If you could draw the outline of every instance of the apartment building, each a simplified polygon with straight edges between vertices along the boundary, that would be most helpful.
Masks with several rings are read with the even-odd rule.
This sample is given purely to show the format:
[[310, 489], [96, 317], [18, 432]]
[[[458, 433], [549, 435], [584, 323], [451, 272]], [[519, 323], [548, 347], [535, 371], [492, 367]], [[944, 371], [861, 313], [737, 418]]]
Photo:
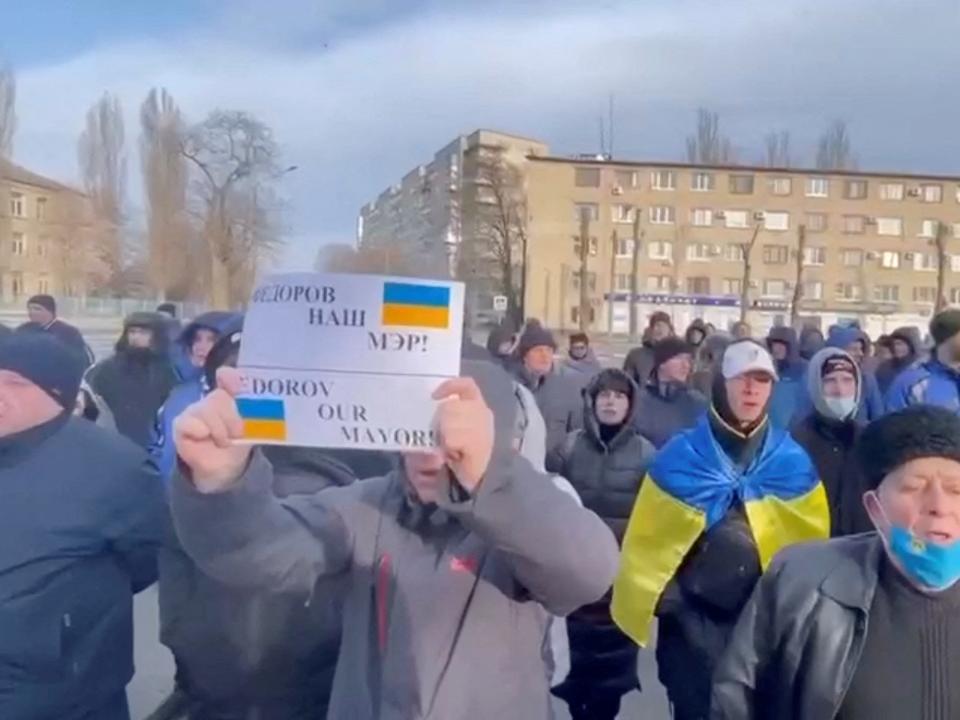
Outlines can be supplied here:
[[[801, 314], [824, 326], [857, 318], [871, 333], [886, 332], [901, 324], [925, 325], [935, 306], [938, 262], [937, 237], [947, 245], [946, 292], [948, 302], [960, 304], [960, 177], [870, 172], [839, 172], [742, 166], [700, 166], [681, 163], [631, 162], [594, 156], [553, 157], [545, 144], [504, 134], [479, 131], [446, 147], [430, 165], [419, 168], [362, 211], [362, 242], [387, 242], [393, 236], [428, 253], [448, 257], [470, 240], [471, 219], [479, 196], [470, 191], [470, 148], [501, 145], [522, 172], [527, 215], [526, 312], [561, 330], [579, 326], [581, 217], [589, 217], [587, 275], [591, 328], [596, 331], [628, 332], [635, 230], [637, 243], [637, 310], [641, 320], [655, 310], [667, 310], [681, 327], [697, 317], [725, 328], [740, 317], [744, 247], [755, 238], [748, 300], [751, 320], [759, 331], [788, 319], [801, 259]], [[459, 177], [444, 188], [448, 199], [443, 211], [430, 215], [413, 238], [376, 217], [392, 206], [397, 217], [413, 214], [404, 198], [415, 197], [417, 183], [433, 177], [451, 178], [451, 168], [459, 169]], [[798, 258], [800, 232], [806, 237], [802, 258]]]
[[78, 296], [86, 293], [82, 244], [84, 234], [91, 224], [89, 206], [85, 196], [74, 189], [9, 162], [0, 160], [0, 303], [15, 303], [35, 293], [48, 293], [60, 296]]

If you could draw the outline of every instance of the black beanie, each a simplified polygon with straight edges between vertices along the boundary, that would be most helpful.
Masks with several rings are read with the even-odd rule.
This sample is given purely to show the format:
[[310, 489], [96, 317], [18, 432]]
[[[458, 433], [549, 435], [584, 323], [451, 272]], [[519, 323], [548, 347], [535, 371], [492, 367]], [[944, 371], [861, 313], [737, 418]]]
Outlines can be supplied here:
[[212, 389], [216, 387], [216, 375], [219, 367], [236, 367], [242, 335], [242, 324], [241, 328], [221, 336], [215, 343], [208, 354], [204, 366], [204, 373], [208, 388]]
[[654, 344], [653, 348], [654, 370], [673, 358], [683, 354], [693, 354], [694, 350], [691, 344], [678, 337], [668, 337]]
[[937, 347], [960, 333], [960, 309], [947, 309], [935, 315], [931, 321], [930, 326], [930, 333]]
[[161, 304], [156, 307], [156, 312], [160, 313], [164, 313], [174, 318], [178, 317], [177, 316], [177, 309], [174, 303], [167, 302]]
[[942, 457], [960, 462], [960, 417], [945, 408], [929, 405], [915, 405], [885, 416], [871, 423], [864, 431], [858, 445], [858, 452], [865, 479], [869, 488], [876, 489], [886, 476], [891, 472], [912, 460], [929, 457]]
[[85, 359], [75, 350], [48, 333], [34, 332], [18, 332], [0, 341], [0, 369], [15, 372], [45, 391], [67, 410], [72, 411], [75, 405], [85, 367]]
[[28, 299], [27, 305], [38, 305], [46, 309], [53, 314], [56, 314], [56, 301], [52, 296], [45, 294], [37, 294]]
[[518, 357], [522, 359], [531, 349], [540, 346], [547, 346], [556, 351], [557, 345], [553, 335], [550, 331], [542, 326], [538, 321], [532, 320], [527, 323], [517, 344], [516, 353]]
[[634, 393], [634, 384], [630, 378], [624, 371], [613, 368], [609, 368], [600, 372], [590, 384], [589, 389], [591, 397], [595, 400], [598, 394], [603, 391], [612, 391], [621, 393], [628, 396], [632, 401]]

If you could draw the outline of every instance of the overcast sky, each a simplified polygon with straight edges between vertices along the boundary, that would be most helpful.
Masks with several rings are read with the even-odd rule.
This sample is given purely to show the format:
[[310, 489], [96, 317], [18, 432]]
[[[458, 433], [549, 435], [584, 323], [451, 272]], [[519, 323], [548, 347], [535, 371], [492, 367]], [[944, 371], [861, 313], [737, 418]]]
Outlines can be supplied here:
[[140, 205], [136, 149], [138, 105], [152, 86], [167, 87], [190, 119], [200, 119], [213, 107], [248, 110], [272, 125], [283, 150], [283, 163], [300, 167], [282, 180], [289, 203], [290, 246], [283, 263], [287, 267], [309, 266], [321, 242], [352, 241], [358, 208], [458, 134], [485, 126], [543, 139], [556, 155], [598, 151], [598, 116], [606, 112], [608, 94], [615, 94], [615, 155], [626, 158], [682, 159], [685, 138], [700, 104], [717, 110], [742, 159], [759, 159], [763, 134], [772, 129], [790, 129], [796, 157], [808, 159], [820, 129], [832, 118], [847, 119], [862, 168], [960, 173], [960, 42], [960, 4], [955, 0], [763, 0], [752, 2], [680, 0], [570, 1], [446, 0], [83, 0], [33, 0], [4, 7], [0, 54], [15, 65], [19, 82], [19, 124], [14, 157], [29, 168], [69, 181], [77, 181], [76, 142], [87, 107], [105, 91], [119, 95], [126, 111], [132, 215]]

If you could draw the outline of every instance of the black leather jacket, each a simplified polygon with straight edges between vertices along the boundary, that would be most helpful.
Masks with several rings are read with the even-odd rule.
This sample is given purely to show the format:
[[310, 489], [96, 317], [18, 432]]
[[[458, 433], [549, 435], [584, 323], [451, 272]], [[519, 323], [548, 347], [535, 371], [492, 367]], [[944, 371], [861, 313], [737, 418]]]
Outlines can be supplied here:
[[780, 553], [760, 580], [751, 599], [741, 615], [729, 645], [714, 674], [711, 704], [712, 720], [829, 720], [836, 717], [862, 653], [883, 547], [876, 532], [820, 542], [791, 546]]

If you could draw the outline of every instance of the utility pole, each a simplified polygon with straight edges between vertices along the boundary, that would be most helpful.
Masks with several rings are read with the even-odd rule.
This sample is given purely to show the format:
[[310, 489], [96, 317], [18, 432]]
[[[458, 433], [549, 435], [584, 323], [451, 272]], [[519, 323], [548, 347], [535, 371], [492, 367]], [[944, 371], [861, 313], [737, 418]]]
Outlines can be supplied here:
[[938, 220], [936, 221], [934, 241], [937, 253], [937, 285], [936, 312], [943, 310], [948, 304], [946, 293], [946, 272], [949, 261], [946, 244], [946, 224]]
[[613, 332], [613, 321], [614, 293], [616, 290], [616, 262], [618, 251], [618, 235], [615, 228], [611, 235], [611, 252], [610, 267], [609, 290], [609, 299], [607, 305], [607, 335], [609, 340], [612, 336]]
[[740, 322], [747, 322], [749, 306], [749, 288], [751, 280], [752, 266], [752, 253], [756, 243], [762, 220], [756, 220], [751, 238], [749, 242], [743, 246], [743, 269], [741, 295], [741, 303]]
[[639, 229], [640, 221], [640, 209], [635, 207], [632, 234], [632, 257], [631, 280], [631, 295], [629, 305], [629, 330], [631, 344], [637, 341], [638, 325], [637, 298], [639, 294], [639, 263], [641, 239], [641, 234]]
[[588, 270], [590, 218], [590, 210], [586, 207], [582, 207], [580, 217], [579, 277], [579, 328], [581, 332], [586, 332], [589, 328], [589, 308]]
[[799, 318], [801, 302], [803, 298], [803, 280], [804, 254], [806, 246], [806, 231], [805, 224], [798, 224], [798, 240], [796, 264], [796, 272], [795, 283], [791, 305], [791, 318], [790, 323], [791, 327], [797, 328]]

